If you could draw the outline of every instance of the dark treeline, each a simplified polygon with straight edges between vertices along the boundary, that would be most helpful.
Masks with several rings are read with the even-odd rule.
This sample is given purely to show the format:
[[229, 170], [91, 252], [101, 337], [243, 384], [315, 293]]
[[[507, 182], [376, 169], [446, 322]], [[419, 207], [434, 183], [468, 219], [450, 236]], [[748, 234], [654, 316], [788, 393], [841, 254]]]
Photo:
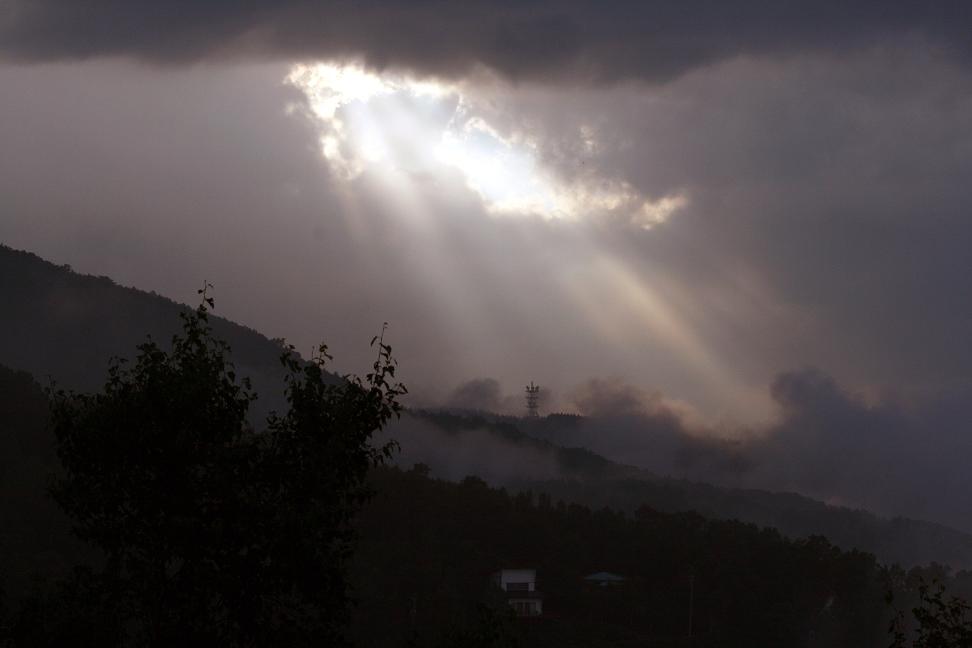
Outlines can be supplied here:
[[[544, 618], [519, 626], [527, 646], [586, 646], [651, 645], [664, 646], [885, 646], [892, 612], [883, 599], [889, 587], [895, 588], [898, 607], [911, 609], [919, 582], [941, 580], [966, 596], [972, 588], [972, 573], [949, 574], [944, 566], [908, 570], [882, 567], [871, 554], [837, 549], [822, 536], [790, 541], [774, 530], [740, 522], [708, 520], [693, 512], [669, 514], [643, 507], [630, 516], [607, 509], [596, 510], [533, 493], [508, 494], [472, 476], [458, 484], [429, 478], [425, 466], [407, 471], [385, 468], [372, 473], [378, 495], [360, 514], [361, 541], [353, 575], [359, 600], [354, 631], [362, 646], [402, 645], [410, 637], [420, 645], [435, 645], [455, 624], [473, 622], [477, 604], [489, 598], [488, 574], [501, 567], [522, 566], [538, 569], [538, 588], [545, 593]], [[623, 586], [609, 589], [587, 587], [582, 576], [603, 570], [620, 574], [629, 579]], [[693, 608], [693, 642], [687, 642], [689, 605]]]

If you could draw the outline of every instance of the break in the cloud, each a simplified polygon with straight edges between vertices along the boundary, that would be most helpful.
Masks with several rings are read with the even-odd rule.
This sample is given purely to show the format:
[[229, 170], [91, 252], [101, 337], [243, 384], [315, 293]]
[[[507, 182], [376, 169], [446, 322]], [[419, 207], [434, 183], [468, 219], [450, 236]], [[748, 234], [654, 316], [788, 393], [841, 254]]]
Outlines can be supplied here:
[[[286, 80], [307, 95], [306, 116], [319, 125], [321, 153], [336, 174], [348, 182], [367, 172], [389, 179], [395, 174], [412, 176], [398, 181], [407, 183], [417, 176], [438, 178], [451, 172], [459, 174], [491, 214], [535, 214], [546, 218], [607, 219], [648, 229], [666, 221], [670, 216], [686, 206], [686, 197], [676, 192], [652, 200], [625, 181], [599, 174], [594, 168], [586, 176], [558, 174], [556, 168], [540, 159], [541, 151], [530, 130], [504, 121], [505, 114], [496, 115], [495, 97], [468, 83], [439, 83], [398, 74], [377, 75], [355, 65], [301, 64], [294, 67]], [[587, 154], [599, 146], [591, 131], [581, 127]], [[502, 133], [492, 122], [504, 127]]]
[[0, 50], [9, 57], [31, 60], [82, 59], [97, 56], [129, 56], [168, 63], [245, 56], [280, 60], [360, 57], [376, 68], [399, 67], [450, 77], [462, 76], [482, 65], [518, 81], [559, 78], [668, 80], [697, 67], [739, 56], [781, 56], [821, 51], [850, 51], [883, 40], [916, 37], [938, 41], [961, 57], [967, 57], [972, 18], [962, 0], [942, 0], [938, 2], [865, 0], [851, 3], [835, 0], [802, 0], [795, 2], [676, 0], [646, 3], [584, 0], [517, 2], [467, 2], [376, 0], [363, 3], [349, 0], [321, 3], [302, 0], [102, 0], [80, 3], [69, 0], [7, 0], [0, 8]]

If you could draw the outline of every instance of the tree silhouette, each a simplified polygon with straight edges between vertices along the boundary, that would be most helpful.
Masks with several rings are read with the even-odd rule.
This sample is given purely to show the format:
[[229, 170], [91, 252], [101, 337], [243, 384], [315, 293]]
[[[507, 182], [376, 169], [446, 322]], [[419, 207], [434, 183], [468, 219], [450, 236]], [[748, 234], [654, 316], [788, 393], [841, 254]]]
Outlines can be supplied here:
[[[961, 598], [946, 595], [945, 586], [934, 581], [930, 586], [923, 578], [917, 585], [919, 600], [912, 612], [916, 624], [913, 630], [911, 646], [915, 648], [972, 648], [972, 607]], [[897, 611], [889, 629], [892, 639], [891, 648], [907, 648], [909, 635], [904, 615], [901, 611]], [[887, 597], [889, 605], [893, 603], [893, 594], [889, 593]]]
[[289, 345], [283, 351], [288, 411], [270, 416], [265, 430], [256, 431], [246, 417], [255, 396], [246, 379], [237, 380], [226, 343], [214, 338], [207, 318], [213, 302], [205, 287], [198, 309], [183, 314], [183, 329], [166, 352], [152, 340], [140, 345], [133, 365], [114, 361], [102, 392], [91, 395], [52, 391], [53, 427], [63, 474], [51, 489], [56, 500], [72, 520], [78, 536], [102, 550], [105, 560], [96, 570], [78, 571], [87, 601], [98, 600], [98, 632], [119, 645], [175, 645], [208, 641], [223, 646], [334, 645], [341, 642], [349, 598], [344, 569], [353, 547], [352, 518], [370, 493], [364, 483], [369, 469], [391, 455], [393, 445], [372, 446], [371, 435], [400, 411], [398, 399], [406, 390], [395, 378], [395, 362], [382, 336], [374, 338], [378, 354], [371, 373], [334, 384], [323, 371], [328, 349], [322, 345], [310, 363], [300, 360]]

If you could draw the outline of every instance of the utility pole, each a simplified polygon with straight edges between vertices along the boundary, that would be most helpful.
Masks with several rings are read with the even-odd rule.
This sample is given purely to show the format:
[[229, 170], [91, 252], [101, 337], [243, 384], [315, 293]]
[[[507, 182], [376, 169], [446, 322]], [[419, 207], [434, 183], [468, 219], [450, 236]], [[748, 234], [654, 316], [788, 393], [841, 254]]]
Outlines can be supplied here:
[[690, 594], [688, 618], [688, 638], [692, 640], [693, 634], [693, 623], [694, 601], [694, 583], [695, 575], [691, 571], [689, 575]]

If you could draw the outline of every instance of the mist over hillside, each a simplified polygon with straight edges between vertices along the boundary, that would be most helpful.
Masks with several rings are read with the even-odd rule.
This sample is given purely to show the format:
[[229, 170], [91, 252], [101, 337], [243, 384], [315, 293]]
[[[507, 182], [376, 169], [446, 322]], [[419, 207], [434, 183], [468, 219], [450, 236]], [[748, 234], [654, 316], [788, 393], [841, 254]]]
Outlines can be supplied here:
[[[910, 399], [892, 392], [867, 395], [856, 392], [821, 369], [807, 367], [779, 372], [765, 390], [775, 409], [767, 421], [745, 425], [708, 418], [659, 391], [643, 388], [617, 377], [589, 379], [541, 410], [550, 412], [561, 406], [576, 414], [523, 420], [517, 424], [524, 433], [566, 447], [584, 447], [618, 463], [635, 465], [656, 474], [736, 488], [794, 492], [834, 505], [868, 510], [888, 518], [903, 517], [928, 520], [972, 533], [972, 449], [968, 442], [967, 424], [970, 399], [966, 388]], [[522, 394], [504, 394], [495, 380], [475, 379], [457, 387], [447, 405], [516, 415], [524, 412]]]
[[[537, 420], [455, 411], [446, 412], [428, 411], [411, 412], [387, 430], [386, 435], [399, 441], [403, 449], [396, 460], [403, 468], [425, 463], [436, 477], [459, 482], [468, 475], [480, 476], [492, 484], [521, 492], [545, 493], [568, 502], [632, 512], [642, 505], [665, 512], [694, 511], [714, 519], [735, 519], [775, 528], [793, 538], [823, 535], [844, 549], [857, 549], [875, 554], [883, 562], [909, 566], [937, 562], [960, 568], [972, 568], [972, 535], [936, 523], [899, 517], [885, 518], [864, 510], [832, 505], [795, 493], [719, 486], [658, 473], [628, 464], [614, 462], [583, 447], [564, 447], [538, 436], [571, 438], [577, 428], [587, 424], [583, 417], [554, 415]], [[605, 421], [589, 423], [603, 428]]]

